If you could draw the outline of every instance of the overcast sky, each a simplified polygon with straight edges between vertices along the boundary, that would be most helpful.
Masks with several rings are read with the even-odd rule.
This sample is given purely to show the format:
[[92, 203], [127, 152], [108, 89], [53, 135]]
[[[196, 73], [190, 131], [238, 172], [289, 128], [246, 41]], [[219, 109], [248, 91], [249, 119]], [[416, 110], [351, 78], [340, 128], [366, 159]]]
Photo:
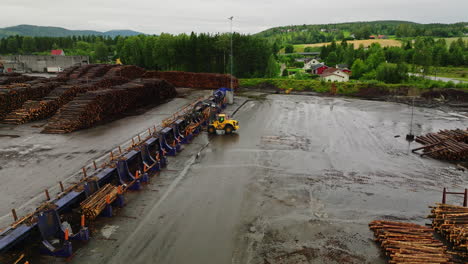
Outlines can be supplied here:
[[390, 20], [405, 20], [423, 23], [430, 23], [434, 22], [445, 23], [468, 21], [468, 0], [323, 0], [225, 0], [221, 1], [209, 0], [175, 0], [169, 1], [153, 0], [0, 0], [0, 27], [27, 24], [64, 27], [70, 29], [85, 29], [103, 31], [114, 29], [130, 29], [150, 34], [158, 34], [162, 32], [174, 33], [191, 32], [224, 32], [229, 31], [228, 16], [234, 16], [234, 31], [245, 33], [255, 33], [276, 26], [303, 24], [318, 24], [357, 21]]

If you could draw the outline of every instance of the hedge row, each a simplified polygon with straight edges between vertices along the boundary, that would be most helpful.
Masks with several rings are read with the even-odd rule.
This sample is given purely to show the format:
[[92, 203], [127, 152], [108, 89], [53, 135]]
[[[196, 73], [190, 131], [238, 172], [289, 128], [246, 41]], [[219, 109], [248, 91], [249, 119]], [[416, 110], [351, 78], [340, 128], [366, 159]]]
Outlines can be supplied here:
[[[242, 88], [271, 89], [291, 89], [299, 91], [312, 91], [320, 93], [328, 93], [333, 84], [329, 82], [324, 82], [316, 80], [304, 80], [272, 78], [273, 79], [261, 78], [254, 79], [239, 79], [239, 86]], [[402, 95], [406, 95], [407, 91], [411, 88], [423, 91], [423, 90], [431, 88], [439, 88], [438, 86], [430, 85], [428, 84], [435, 84], [430, 81], [429, 82], [419, 82], [400, 84], [388, 84], [374, 81], [365, 82], [351, 81], [349, 82], [340, 82], [334, 83], [336, 86], [338, 94], [349, 95], [356, 95], [362, 92], [367, 91], [370, 89], [377, 90], [386, 94]], [[460, 84], [455, 87], [464, 90], [468, 90], [468, 84]], [[444, 88], [448, 87], [439, 87]]]

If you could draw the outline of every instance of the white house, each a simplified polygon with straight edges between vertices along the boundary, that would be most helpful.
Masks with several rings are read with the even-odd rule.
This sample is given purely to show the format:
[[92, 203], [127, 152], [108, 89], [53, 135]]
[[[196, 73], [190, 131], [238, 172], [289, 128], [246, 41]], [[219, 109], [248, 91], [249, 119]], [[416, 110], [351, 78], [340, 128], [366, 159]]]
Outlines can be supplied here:
[[312, 69], [313, 66], [320, 64], [320, 62], [316, 59], [314, 59], [316, 58], [312, 59], [309, 61], [305, 63], [303, 68], [304, 70], [308, 70]]
[[349, 75], [345, 72], [339, 69], [335, 68], [329, 68], [325, 70], [324, 70], [322, 74], [320, 76], [321, 79], [325, 81], [336, 82], [345, 82], [349, 81]]

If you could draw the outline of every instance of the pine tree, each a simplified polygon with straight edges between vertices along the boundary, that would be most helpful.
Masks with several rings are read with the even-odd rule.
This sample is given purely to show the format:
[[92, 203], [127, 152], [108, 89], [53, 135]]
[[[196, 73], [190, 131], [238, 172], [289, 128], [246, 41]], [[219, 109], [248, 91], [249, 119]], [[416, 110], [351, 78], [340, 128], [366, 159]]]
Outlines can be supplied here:
[[269, 59], [268, 62], [266, 70], [265, 77], [269, 78], [278, 77], [280, 73], [280, 67], [276, 61], [275, 56], [272, 54]]

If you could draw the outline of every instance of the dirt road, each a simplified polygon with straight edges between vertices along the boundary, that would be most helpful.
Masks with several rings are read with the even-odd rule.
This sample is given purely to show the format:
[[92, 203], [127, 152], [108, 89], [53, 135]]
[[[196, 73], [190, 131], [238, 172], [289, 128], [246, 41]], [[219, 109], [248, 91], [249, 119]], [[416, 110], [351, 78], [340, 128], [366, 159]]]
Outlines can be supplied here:
[[[248, 101], [234, 116], [239, 120], [241, 128], [237, 135], [209, 137], [205, 134], [200, 136], [177, 157], [170, 160], [170, 168], [153, 181], [147, 191], [130, 194], [128, 204], [116, 218], [100, 220], [89, 244], [78, 250], [73, 263], [361, 263], [385, 263], [366, 224], [375, 219], [405, 220], [423, 224], [428, 211], [427, 206], [440, 201], [442, 187], [457, 189], [466, 188], [466, 176], [448, 164], [411, 154], [409, 144], [403, 139], [407, 132], [410, 110], [408, 105], [351, 99], [288, 95], [271, 95], [262, 101]], [[415, 112], [415, 133], [420, 134], [447, 128], [465, 127], [468, 119], [460, 114], [443, 112], [435, 109], [417, 108]]]

